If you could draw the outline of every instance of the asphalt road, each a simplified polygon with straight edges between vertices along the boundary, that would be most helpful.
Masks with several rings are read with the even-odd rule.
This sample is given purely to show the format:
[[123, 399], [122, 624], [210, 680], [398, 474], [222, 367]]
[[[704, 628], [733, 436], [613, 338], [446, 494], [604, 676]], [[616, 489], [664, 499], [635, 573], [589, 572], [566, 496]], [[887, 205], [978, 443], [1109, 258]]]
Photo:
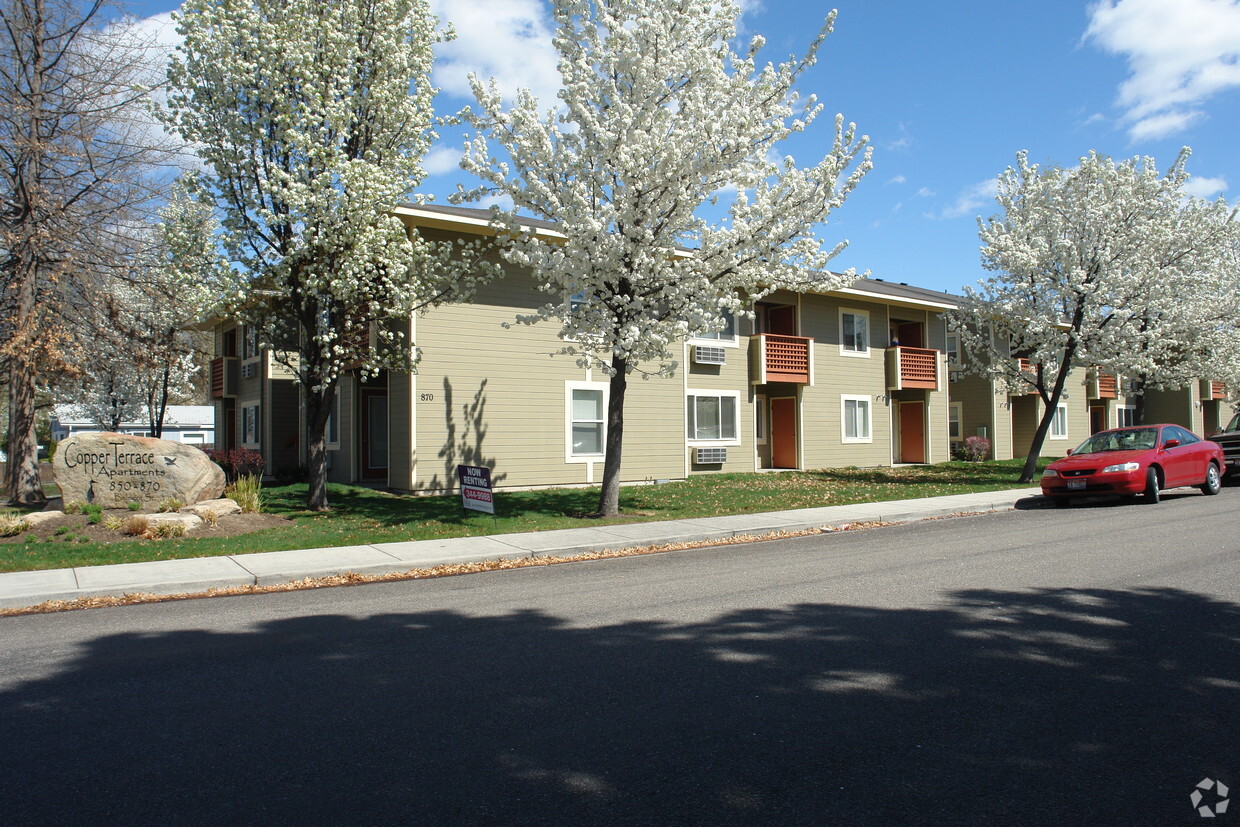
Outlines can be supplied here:
[[[463, 824], [1197, 824], [1189, 793], [1207, 777], [1240, 789], [1240, 489], [1228, 487], [1217, 498], [1172, 491], [1160, 505], [1041, 508], [751, 545], [415, 582], [0, 619], [0, 821], [6, 824], [62, 823]], [[1214, 823], [1240, 822], [1240, 802], [1234, 802]]]

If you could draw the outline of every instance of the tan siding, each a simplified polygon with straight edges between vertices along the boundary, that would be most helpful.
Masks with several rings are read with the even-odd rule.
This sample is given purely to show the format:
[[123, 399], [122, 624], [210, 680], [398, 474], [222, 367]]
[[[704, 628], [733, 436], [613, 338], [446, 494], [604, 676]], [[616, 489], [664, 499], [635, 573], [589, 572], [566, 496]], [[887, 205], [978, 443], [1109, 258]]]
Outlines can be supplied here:
[[1198, 433], [1200, 429], [1193, 420], [1199, 419], [1199, 413], [1194, 410], [1195, 392], [1189, 388], [1180, 390], [1148, 390], [1145, 395], [1145, 420], [1146, 424], [1171, 423], [1176, 424]]
[[[720, 366], [695, 364], [690, 358], [692, 345], [686, 345], [685, 398], [681, 405], [681, 418], [687, 423], [687, 396], [697, 391], [732, 391], [738, 393], [737, 418], [737, 434], [740, 444], [727, 446], [727, 462], [720, 465], [698, 465], [694, 462], [697, 443], [689, 447], [687, 433], [684, 429], [690, 473], [713, 472], [747, 472], [755, 470], [753, 430], [753, 407], [750, 381], [749, 348], [749, 336], [737, 336], [740, 346], [736, 348], [725, 348], [726, 363]], [[700, 447], [712, 447], [703, 442]]]
[[[555, 323], [515, 324], [515, 317], [541, 306], [543, 298], [528, 275], [512, 273], [480, 290], [472, 303], [435, 308], [417, 320], [417, 343], [423, 354], [417, 375], [416, 424], [417, 469], [414, 485], [417, 490], [442, 490], [454, 487], [457, 463], [491, 466], [496, 487], [587, 483], [600, 481], [603, 462], [591, 463], [566, 462], [566, 381], [608, 381], [602, 371], [590, 376], [570, 356], [552, 355], [560, 346]], [[622, 480], [682, 477], [684, 472], [683, 386], [679, 378], [643, 381], [637, 373], [629, 376]]]

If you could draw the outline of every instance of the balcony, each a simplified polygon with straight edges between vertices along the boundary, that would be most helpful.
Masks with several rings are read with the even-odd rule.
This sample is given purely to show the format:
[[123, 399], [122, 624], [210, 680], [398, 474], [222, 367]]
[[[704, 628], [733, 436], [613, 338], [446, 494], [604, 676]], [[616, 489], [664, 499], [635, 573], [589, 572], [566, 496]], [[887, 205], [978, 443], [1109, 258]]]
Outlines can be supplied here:
[[1221, 400], [1226, 398], [1226, 390], [1225, 383], [1221, 382], [1215, 382], [1204, 379], [1200, 381], [1200, 396], [1203, 401]]
[[1091, 369], [1087, 374], [1088, 397], [1094, 399], [1118, 399], [1119, 377], [1113, 374], [1100, 374], [1097, 369]]
[[775, 382], [784, 382], [800, 384], [812, 384], [813, 339], [783, 335], [764, 334], [751, 337], [750, 347], [753, 384], [765, 384]]
[[889, 390], [918, 389], [938, 390], [939, 386], [939, 372], [940, 350], [898, 346], [886, 349], [887, 386]]
[[1036, 378], [1037, 369], [1036, 365], [1026, 358], [1014, 358], [1013, 361], [1019, 373], [1029, 377], [1029, 383], [1019, 385], [1028, 389], [1022, 390], [1016, 386], [1009, 392], [1009, 396], [1037, 395], [1037, 390], [1031, 384]]
[[211, 361], [211, 398], [219, 398], [236, 396], [238, 392], [239, 359], [235, 357], [217, 357]]

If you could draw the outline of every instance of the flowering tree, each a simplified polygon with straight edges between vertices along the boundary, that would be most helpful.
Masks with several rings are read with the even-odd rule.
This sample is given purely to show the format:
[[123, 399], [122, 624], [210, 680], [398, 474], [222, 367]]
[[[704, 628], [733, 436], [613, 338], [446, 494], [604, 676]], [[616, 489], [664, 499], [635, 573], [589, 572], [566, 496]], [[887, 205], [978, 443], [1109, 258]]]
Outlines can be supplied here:
[[128, 266], [128, 228], [135, 226], [150, 203], [150, 174], [165, 150], [145, 127], [146, 89], [152, 77], [150, 45], [130, 25], [106, 20], [106, 2], [89, 0], [0, 0], [0, 360], [7, 371], [9, 412], [7, 484], [11, 502], [31, 505], [44, 500], [37, 467], [36, 409], [60, 378], [81, 373], [82, 348], [92, 340], [91, 307], [98, 285]]
[[[755, 60], [764, 40], [756, 36], [743, 55], [733, 51], [738, 8], [734, 2], [703, 3], [690, 0], [554, 0], [563, 87], [560, 110], [544, 114], [527, 90], [506, 110], [496, 85], [470, 79], [479, 108], [464, 115], [478, 133], [468, 142], [462, 166], [487, 182], [462, 200], [492, 192], [510, 196], [516, 208], [556, 222], [563, 243], [547, 243], [521, 231], [514, 212], [502, 217], [516, 240], [505, 252], [509, 261], [530, 267], [551, 299], [538, 313], [519, 321], [557, 320], [566, 353], [609, 374], [610, 383], [600, 515], [617, 514], [625, 395], [629, 374], [669, 375], [677, 368], [674, 348], [687, 337], [722, 329], [726, 313], [736, 313], [778, 287], [813, 286], [827, 290], [852, 281], [856, 275], [824, 273], [825, 263], [845, 245], [825, 251], [817, 229], [870, 169], [868, 143], [837, 115], [832, 150], [816, 165], [802, 168], [778, 152], [781, 140], [808, 127], [823, 108], [811, 97], [802, 103], [793, 87], [832, 28], [834, 13], [802, 59], [759, 67]], [[723, 220], [709, 221], [702, 213], [730, 191], [736, 194]], [[502, 147], [502, 157], [492, 154], [488, 139]]]
[[1025, 152], [999, 178], [998, 202], [1004, 214], [979, 222], [984, 266], [997, 274], [979, 283], [980, 289], [967, 288], [959, 309], [948, 314], [950, 324], [959, 330], [971, 369], [1037, 393], [1045, 406], [1020, 478], [1032, 482], [1040, 452], [1072, 369], [1106, 366], [1174, 382], [1174, 371], [1201, 369], [1192, 343], [1205, 316], [1203, 294], [1196, 282], [1222, 283], [1223, 274], [1217, 268], [1228, 233], [1218, 226], [1219, 208], [1190, 201], [1184, 194], [1186, 149], [1163, 176], [1150, 158], [1135, 158], [1119, 162], [1092, 152], [1071, 169], [1030, 165]]
[[295, 375], [305, 395], [310, 483], [308, 507], [327, 509], [325, 433], [340, 378], [345, 370], [410, 369], [417, 353], [406, 335], [410, 314], [421, 307], [465, 295], [480, 271], [459, 248], [409, 233], [392, 211], [423, 177], [422, 158], [434, 137], [430, 74], [433, 46], [440, 38], [424, 0], [187, 0], [176, 18], [184, 41], [168, 70], [170, 90], [164, 121], [196, 147], [208, 170], [199, 177], [197, 193], [220, 206], [223, 249], [244, 278], [223, 304], [226, 314], [257, 327], [260, 339]]

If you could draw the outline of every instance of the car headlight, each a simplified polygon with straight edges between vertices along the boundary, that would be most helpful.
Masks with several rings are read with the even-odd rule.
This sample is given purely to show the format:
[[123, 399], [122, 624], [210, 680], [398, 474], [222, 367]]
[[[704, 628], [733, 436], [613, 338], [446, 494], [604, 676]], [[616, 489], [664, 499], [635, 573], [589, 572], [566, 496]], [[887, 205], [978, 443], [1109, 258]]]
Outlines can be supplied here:
[[1127, 463], [1116, 464], [1105, 467], [1102, 471], [1104, 473], [1120, 472], [1129, 471], [1134, 471], [1140, 469], [1140, 464], [1136, 462], [1125, 462]]
[[1044, 472], [1042, 476], [1045, 478], [1056, 478], [1059, 476], [1057, 471], [1048, 468]]

